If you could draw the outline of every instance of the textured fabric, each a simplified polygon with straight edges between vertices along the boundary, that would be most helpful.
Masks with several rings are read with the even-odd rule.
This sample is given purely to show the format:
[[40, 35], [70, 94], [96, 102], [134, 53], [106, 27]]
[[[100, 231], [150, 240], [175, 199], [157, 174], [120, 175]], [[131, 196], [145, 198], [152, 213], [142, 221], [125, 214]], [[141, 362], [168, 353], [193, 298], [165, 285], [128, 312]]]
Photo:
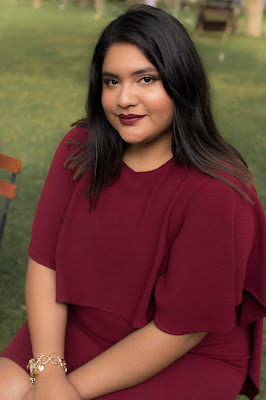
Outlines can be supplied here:
[[[234, 400], [239, 392], [245, 380], [249, 358], [250, 336], [248, 328], [237, 327], [228, 333], [216, 334], [208, 334], [198, 346], [175, 362], [169, 367], [143, 383], [130, 388], [98, 397], [99, 400], [160, 400], [164, 399], [173, 400], [214, 400]], [[122, 335], [133, 330], [128, 322], [119, 320], [118, 317], [102, 311], [85, 307], [75, 306], [70, 306], [66, 330], [65, 357], [69, 373], [74, 370], [111, 346], [123, 331]], [[27, 324], [24, 325], [2, 355], [11, 359], [25, 369], [28, 359], [32, 357], [30, 338]]]
[[[265, 216], [255, 190], [243, 188], [237, 180], [225, 174], [222, 175], [244, 190], [252, 200], [252, 204], [228, 185], [191, 168], [182, 167], [173, 158], [156, 170], [136, 173], [123, 162], [119, 180], [100, 194], [96, 210], [89, 213], [87, 200], [83, 197], [89, 182], [89, 173], [73, 184], [71, 172], [63, 167], [67, 155], [73, 151], [73, 146], [66, 146], [66, 142], [73, 138], [83, 141], [88, 139], [86, 130], [75, 128], [66, 135], [55, 154], [36, 212], [28, 254], [36, 261], [57, 271], [57, 301], [74, 305], [75, 313], [91, 335], [110, 345], [153, 320], [160, 330], [173, 334], [182, 334], [204, 331], [209, 333], [199, 345], [185, 356], [192, 358], [199, 369], [204, 368], [208, 359], [210, 368], [214, 359], [219, 372], [219, 362], [247, 376], [244, 386], [242, 382], [239, 388], [252, 399], [259, 391], [260, 370], [262, 347], [262, 318], [265, 314], [266, 300]], [[174, 378], [171, 389], [185, 398]], [[182, 364], [183, 357], [165, 370], [177, 368]], [[159, 375], [163, 384], [169, 386], [169, 381], [163, 381], [166, 372]], [[201, 393], [201, 397], [189, 397], [201, 400], [211, 398]], [[229, 379], [227, 388], [233, 394], [233, 388]], [[248, 375], [246, 369], [251, 350]], [[228, 343], [234, 343], [234, 354]], [[12, 352], [11, 344], [8, 351]], [[107, 331], [111, 337], [106, 337]]]

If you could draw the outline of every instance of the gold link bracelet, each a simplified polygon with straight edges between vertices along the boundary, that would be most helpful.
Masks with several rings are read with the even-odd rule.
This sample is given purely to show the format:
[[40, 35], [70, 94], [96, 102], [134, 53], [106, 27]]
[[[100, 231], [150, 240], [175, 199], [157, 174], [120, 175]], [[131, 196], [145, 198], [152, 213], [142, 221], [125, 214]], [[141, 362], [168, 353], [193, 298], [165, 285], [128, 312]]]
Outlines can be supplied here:
[[[31, 358], [28, 363], [27, 368], [30, 372], [30, 381], [33, 388], [37, 376], [44, 370], [46, 364], [49, 362], [54, 365], [59, 365], [63, 368], [65, 373], [67, 373], [67, 369], [65, 360], [60, 358], [58, 355], [53, 353], [53, 354], [49, 355], [45, 354], [38, 357]], [[43, 360], [44, 357], [44, 362]]]

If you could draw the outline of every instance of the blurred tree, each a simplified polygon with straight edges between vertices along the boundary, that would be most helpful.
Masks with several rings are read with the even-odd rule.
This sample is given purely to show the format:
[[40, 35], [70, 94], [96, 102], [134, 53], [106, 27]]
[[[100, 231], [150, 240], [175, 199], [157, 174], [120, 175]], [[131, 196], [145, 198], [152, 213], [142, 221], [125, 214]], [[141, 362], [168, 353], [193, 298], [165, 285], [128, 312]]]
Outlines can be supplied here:
[[96, 17], [100, 18], [100, 16], [101, 18], [104, 12], [104, 0], [94, 0], [94, 4], [96, 11]]
[[89, 3], [88, 0], [75, 0], [74, 2], [81, 5], [88, 4]]
[[179, 10], [181, 6], [181, 0], [165, 0], [164, 3], [166, 4], [167, 10], [172, 10], [179, 11]]
[[264, 0], [246, 0], [246, 25], [245, 30], [247, 35], [254, 36], [258, 37], [261, 36], [263, 12], [264, 8]]
[[41, 0], [33, 0], [33, 7], [37, 9], [41, 7]]

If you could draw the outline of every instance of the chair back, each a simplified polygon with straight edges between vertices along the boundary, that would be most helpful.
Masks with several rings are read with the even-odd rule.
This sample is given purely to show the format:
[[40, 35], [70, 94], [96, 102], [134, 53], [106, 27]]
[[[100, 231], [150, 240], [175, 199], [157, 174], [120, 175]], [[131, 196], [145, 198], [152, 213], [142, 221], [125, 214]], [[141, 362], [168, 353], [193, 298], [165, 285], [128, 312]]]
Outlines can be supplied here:
[[208, 1], [204, 0], [199, 7], [198, 14], [196, 22], [196, 29], [193, 37], [198, 37], [201, 31], [222, 31], [223, 33], [222, 40], [225, 41], [231, 33], [235, 33], [237, 28], [238, 13], [239, 9], [237, 5], [234, 0], [228, 1]]
[[0, 179], [0, 196], [5, 198], [4, 210], [1, 218], [0, 227], [0, 246], [3, 234], [7, 216], [11, 200], [15, 198], [16, 192], [16, 186], [15, 184], [16, 176], [19, 172], [21, 167], [21, 160], [4, 154], [0, 153], [0, 168], [6, 171], [11, 173], [10, 181]]

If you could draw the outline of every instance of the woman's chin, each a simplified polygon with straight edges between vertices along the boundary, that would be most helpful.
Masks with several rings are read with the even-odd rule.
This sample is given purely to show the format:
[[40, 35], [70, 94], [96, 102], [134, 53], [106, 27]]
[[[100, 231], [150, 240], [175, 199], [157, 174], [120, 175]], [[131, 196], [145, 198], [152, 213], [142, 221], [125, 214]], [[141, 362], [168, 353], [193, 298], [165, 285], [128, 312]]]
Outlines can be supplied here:
[[131, 144], [137, 145], [139, 144], [143, 144], [149, 142], [149, 139], [144, 136], [138, 135], [127, 135], [121, 134], [119, 133], [120, 136], [126, 143]]

